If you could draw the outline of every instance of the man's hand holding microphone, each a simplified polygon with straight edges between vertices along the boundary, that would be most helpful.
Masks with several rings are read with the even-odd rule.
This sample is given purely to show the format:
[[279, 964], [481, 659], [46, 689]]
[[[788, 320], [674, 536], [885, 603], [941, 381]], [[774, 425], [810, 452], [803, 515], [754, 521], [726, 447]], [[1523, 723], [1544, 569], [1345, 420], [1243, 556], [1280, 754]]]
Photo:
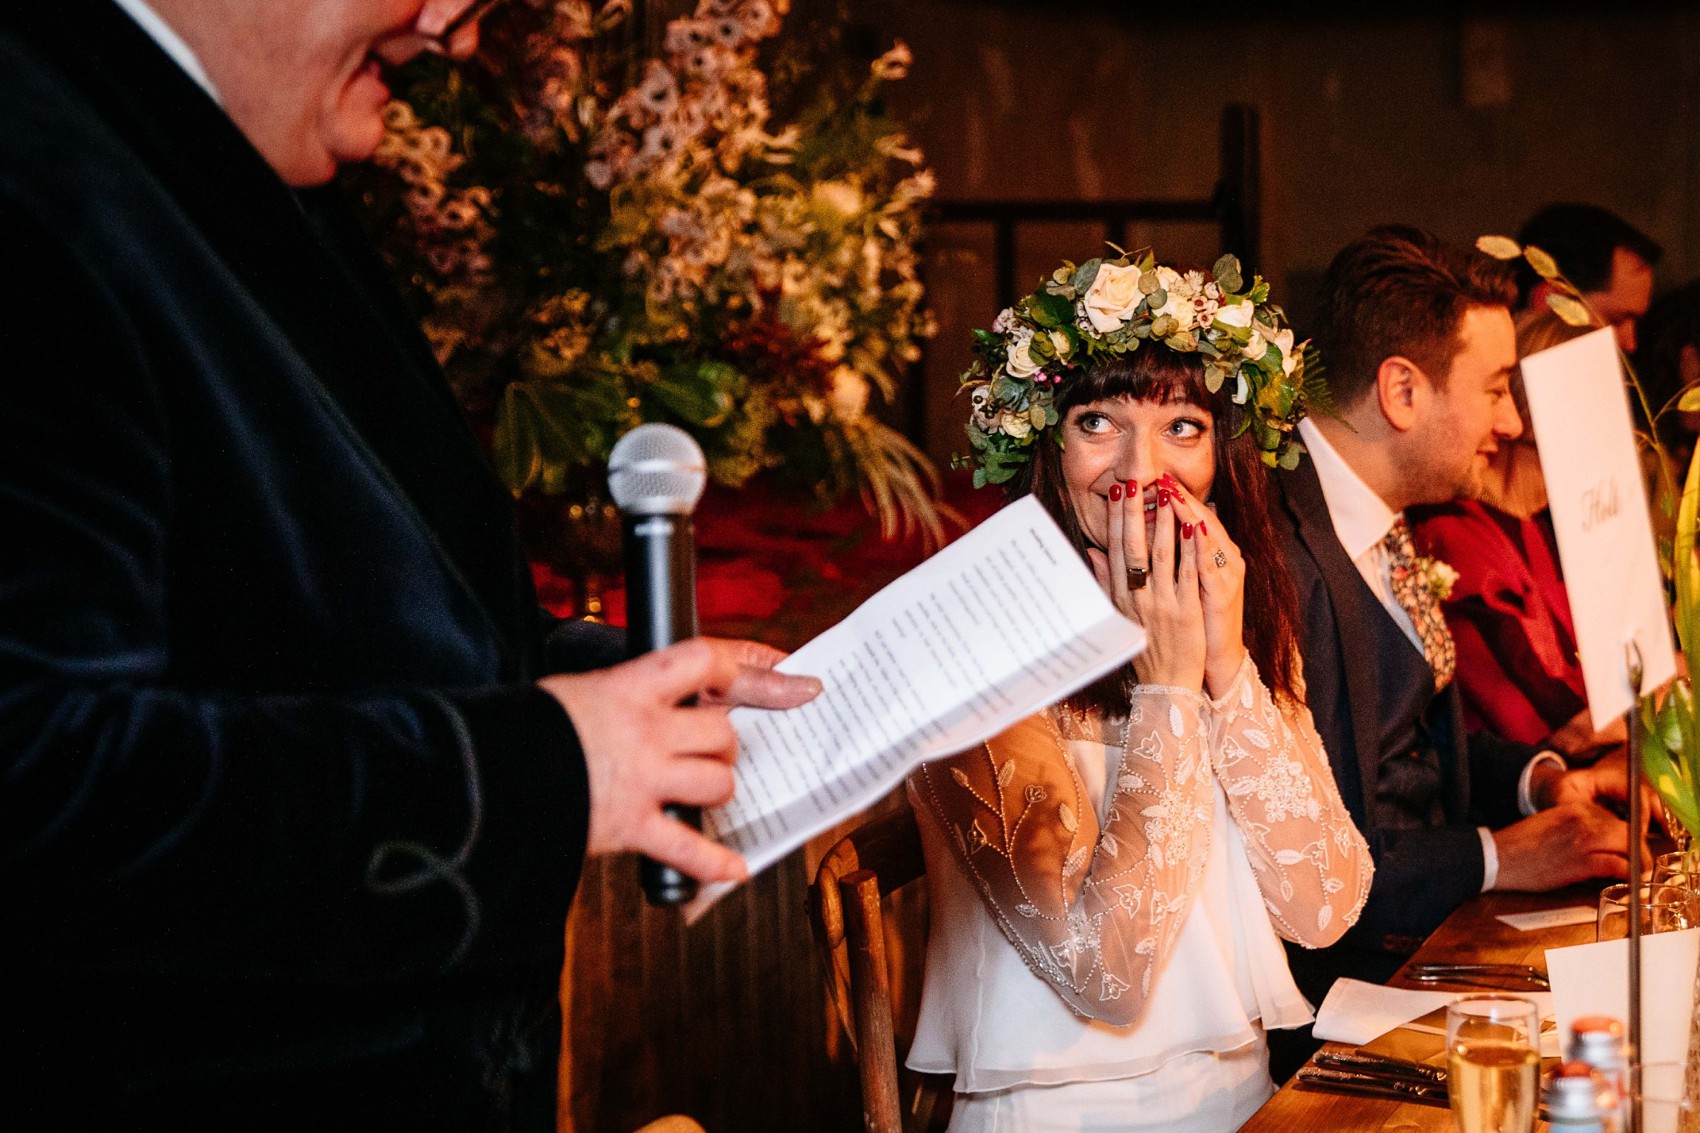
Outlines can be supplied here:
[[589, 855], [635, 851], [644, 855], [643, 886], [653, 903], [678, 903], [695, 891], [690, 878], [708, 882], [741, 880], [747, 873], [741, 856], [703, 837], [695, 827], [697, 808], [722, 805], [733, 797], [737, 742], [727, 711], [738, 706], [785, 710], [808, 702], [822, 690], [818, 679], [773, 671], [786, 654], [759, 643], [697, 637], [691, 514], [707, 479], [702, 451], [682, 429], [655, 424], [638, 427], [621, 439], [610, 456], [610, 491], [623, 515], [630, 661], [598, 672], [548, 677], [538, 683], [563, 705], [579, 737], [588, 772], [590, 794]]

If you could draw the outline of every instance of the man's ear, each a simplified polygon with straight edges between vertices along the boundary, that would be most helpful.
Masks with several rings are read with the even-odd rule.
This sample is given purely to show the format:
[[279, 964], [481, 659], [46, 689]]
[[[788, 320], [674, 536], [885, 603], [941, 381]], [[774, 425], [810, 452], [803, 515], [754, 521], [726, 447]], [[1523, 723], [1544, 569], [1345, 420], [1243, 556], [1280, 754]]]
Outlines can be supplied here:
[[1394, 355], [1383, 360], [1377, 369], [1376, 380], [1376, 395], [1379, 408], [1391, 428], [1397, 432], [1406, 432], [1416, 427], [1426, 410], [1432, 387], [1425, 372], [1405, 356]]

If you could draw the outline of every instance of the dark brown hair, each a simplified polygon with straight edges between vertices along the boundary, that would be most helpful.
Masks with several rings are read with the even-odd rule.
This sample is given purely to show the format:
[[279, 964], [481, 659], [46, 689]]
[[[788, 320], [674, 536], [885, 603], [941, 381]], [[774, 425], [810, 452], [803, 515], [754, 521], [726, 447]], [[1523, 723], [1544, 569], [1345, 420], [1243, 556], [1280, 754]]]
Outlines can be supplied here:
[[1419, 366], [1437, 383], [1444, 384], [1459, 348], [1461, 322], [1468, 309], [1481, 306], [1511, 307], [1518, 298], [1514, 273], [1507, 265], [1475, 250], [1453, 246], [1424, 231], [1405, 226], [1387, 226], [1373, 230], [1340, 251], [1328, 267], [1323, 283], [1316, 341], [1327, 370], [1331, 396], [1341, 408], [1356, 405], [1374, 386], [1379, 365], [1390, 356], [1404, 356]]
[[[1267, 473], [1251, 433], [1239, 431], [1244, 412], [1230, 400], [1231, 381], [1214, 394], [1207, 391], [1203, 358], [1196, 354], [1179, 354], [1161, 346], [1148, 345], [1131, 354], [1093, 360], [1064, 380], [1055, 403], [1064, 420], [1072, 408], [1097, 401], [1125, 397], [1135, 400], [1193, 404], [1213, 414], [1214, 476], [1211, 499], [1224, 531], [1240, 548], [1246, 562], [1244, 643], [1270, 691], [1296, 701], [1295, 658], [1298, 647], [1297, 593], [1269, 515]], [[1033, 443], [1032, 457], [1010, 486], [1011, 497], [1033, 493], [1058, 522], [1084, 560], [1087, 543], [1069, 499], [1062, 472], [1061, 424]], [[1086, 707], [1124, 712], [1128, 703], [1121, 673], [1096, 684], [1075, 699]]]

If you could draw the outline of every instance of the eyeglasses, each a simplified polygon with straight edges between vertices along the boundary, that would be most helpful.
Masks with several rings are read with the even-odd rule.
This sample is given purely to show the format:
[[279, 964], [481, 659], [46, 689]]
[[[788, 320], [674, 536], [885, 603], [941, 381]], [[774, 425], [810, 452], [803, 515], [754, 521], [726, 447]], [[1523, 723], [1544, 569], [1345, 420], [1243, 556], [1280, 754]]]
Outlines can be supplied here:
[[449, 45], [460, 30], [475, 23], [496, 8], [507, 2], [507, 0], [476, 0], [433, 35], [428, 36], [428, 50], [438, 54], [449, 54]]

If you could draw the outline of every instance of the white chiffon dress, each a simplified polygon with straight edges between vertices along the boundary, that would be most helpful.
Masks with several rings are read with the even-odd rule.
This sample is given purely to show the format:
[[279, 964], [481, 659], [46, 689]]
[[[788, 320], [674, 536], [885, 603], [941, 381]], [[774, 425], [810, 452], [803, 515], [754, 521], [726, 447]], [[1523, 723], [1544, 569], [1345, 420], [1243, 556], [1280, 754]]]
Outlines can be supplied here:
[[932, 910], [920, 1020], [908, 1066], [956, 1076], [952, 1133], [1153, 1130], [1225, 1133], [1241, 1125], [1271, 1094], [1264, 1031], [1304, 1025], [1313, 1015], [1289, 975], [1280, 936], [1312, 947], [1332, 943], [1361, 910], [1373, 869], [1367, 848], [1344, 809], [1307, 709], [1275, 703], [1248, 659], [1225, 694], [1214, 702], [1184, 690], [1139, 686], [1126, 721], [1078, 717], [1060, 707], [1030, 718], [976, 750], [922, 768], [908, 783], [923, 837]]

